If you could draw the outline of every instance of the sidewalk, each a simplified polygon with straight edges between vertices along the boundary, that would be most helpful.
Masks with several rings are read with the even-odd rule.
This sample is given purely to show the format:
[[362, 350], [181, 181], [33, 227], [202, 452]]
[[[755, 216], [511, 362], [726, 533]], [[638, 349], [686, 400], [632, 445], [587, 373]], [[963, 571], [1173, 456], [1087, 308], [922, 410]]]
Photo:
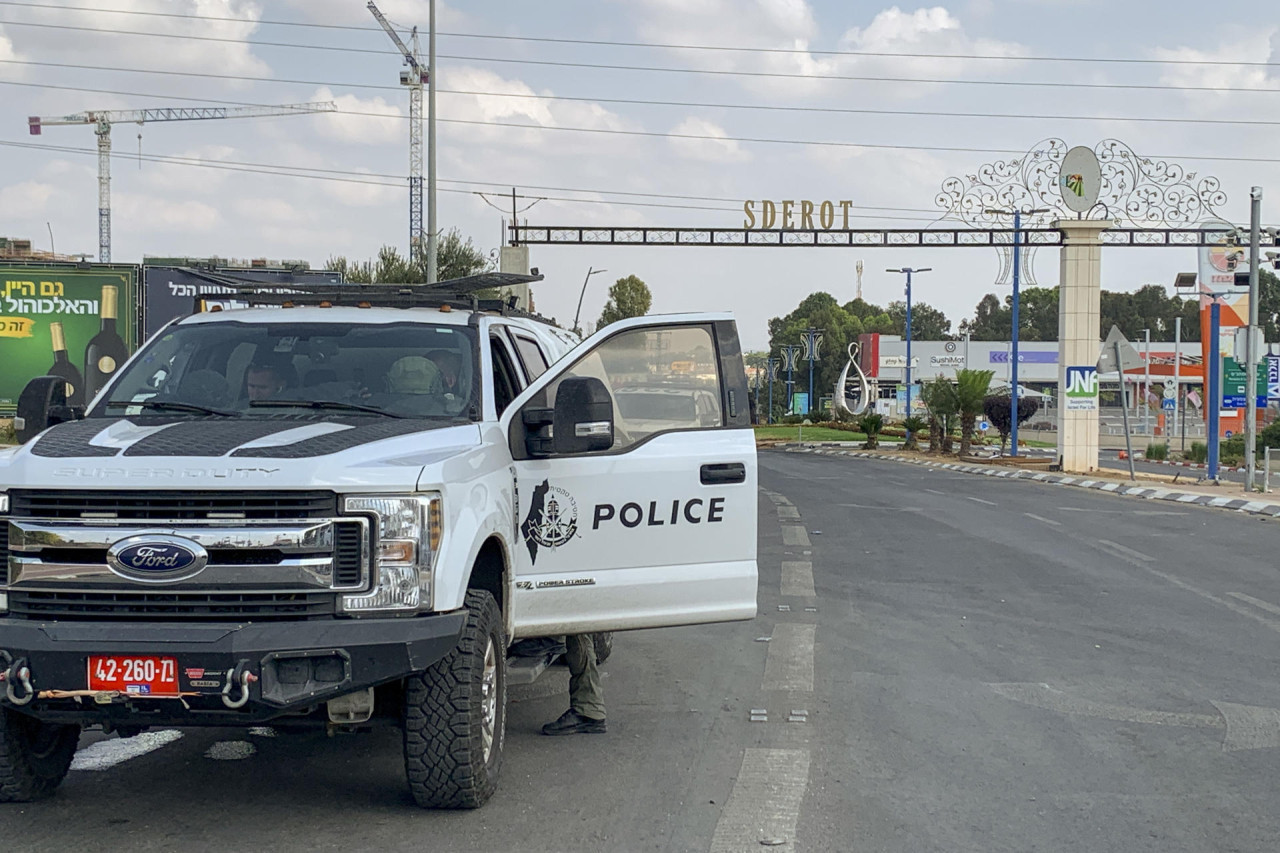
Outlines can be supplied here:
[[1135, 482], [1117, 473], [1104, 471], [1086, 475], [1063, 474], [1005, 466], [995, 467], [971, 463], [949, 462], [923, 454], [907, 454], [889, 451], [868, 451], [850, 448], [790, 443], [774, 446], [782, 451], [862, 458], [871, 458], [993, 477], [1033, 481], [1065, 486], [1094, 489], [1127, 496], [1226, 509], [1280, 519], [1280, 493], [1245, 495], [1241, 485], [1236, 483], [1176, 482], [1183, 475], [1139, 474]]

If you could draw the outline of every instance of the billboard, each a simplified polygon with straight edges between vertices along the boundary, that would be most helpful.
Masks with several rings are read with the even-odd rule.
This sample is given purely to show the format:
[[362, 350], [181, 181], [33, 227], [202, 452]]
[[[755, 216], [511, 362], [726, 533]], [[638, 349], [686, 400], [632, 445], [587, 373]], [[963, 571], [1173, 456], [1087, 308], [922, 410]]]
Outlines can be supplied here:
[[235, 287], [247, 284], [266, 283], [285, 285], [294, 284], [341, 284], [341, 274], [335, 271], [274, 269], [266, 268], [205, 268], [145, 265], [143, 269], [143, 340], [147, 339], [171, 320], [192, 314], [195, 296], [230, 294], [236, 292]]
[[52, 374], [65, 377], [72, 405], [83, 405], [110, 379], [136, 345], [138, 268], [134, 265], [31, 263], [0, 262], [0, 381], [0, 413], [14, 413], [20, 392], [33, 377]]

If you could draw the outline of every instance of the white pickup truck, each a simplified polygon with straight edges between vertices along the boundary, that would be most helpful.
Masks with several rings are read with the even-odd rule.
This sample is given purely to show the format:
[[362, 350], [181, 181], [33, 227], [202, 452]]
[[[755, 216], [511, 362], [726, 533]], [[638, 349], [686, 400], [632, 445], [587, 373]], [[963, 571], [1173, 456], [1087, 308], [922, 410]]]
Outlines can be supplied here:
[[[250, 307], [201, 312], [168, 325], [137, 352], [83, 411], [67, 407], [61, 379], [33, 379], [20, 402], [22, 446], [0, 453], [0, 803], [50, 795], [67, 773], [83, 725], [129, 736], [154, 726], [401, 727], [409, 789], [423, 807], [470, 808], [483, 804], [495, 789], [504, 743], [509, 646], [523, 638], [749, 619], [756, 614], [756, 458], [737, 328], [729, 314], [648, 316], [615, 323], [582, 342], [539, 318], [422, 288], [343, 287]], [[612, 389], [658, 389], [696, 386], [701, 404], [685, 421], [622, 414]]]

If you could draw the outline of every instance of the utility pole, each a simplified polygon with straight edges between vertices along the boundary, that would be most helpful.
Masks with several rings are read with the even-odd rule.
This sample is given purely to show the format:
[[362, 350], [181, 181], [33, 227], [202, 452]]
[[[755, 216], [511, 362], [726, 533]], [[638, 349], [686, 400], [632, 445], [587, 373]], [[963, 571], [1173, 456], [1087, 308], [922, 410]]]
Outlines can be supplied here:
[[436, 52], [435, 47], [436, 25], [436, 0], [430, 0], [429, 17], [428, 98], [427, 201], [427, 245], [428, 274], [429, 284], [439, 280], [438, 269], [438, 234], [436, 196], [436, 110], [435, 106], [436, 84]]
[[1245, 492], [1253, 492], [1256, 470], [1256, 443], [1257, 397], [1256, 393], [1258, 337], [1259, 297], [1259, 253], [1262, 188], [1254, 185], [1251, 189], [1251, 201], [1249, 271], [1249, 310], [1246, 343], [1247, 348], [1246, 381], [1245, 449], [1246, 467]]
[[1149, 420], [1150, 410], [1149, 400], [1150, 390], [1150, 363], [1151, 329], [1144, 329], [1144, 387], [1142, 396], [1143, 412], [1143, 433], [1150, 436], [1151, 432]]
[[607, 270], [601, 269], [594, 269], [589, 266], [580, 294], [579, 300], [575, 314], [574, 322], [572, 331], [576, 334], [582, 334], [579, 325], [579, 320], [582, 303], [589, 280], [592, 275], [600, 273], [607, 272]]
[[99, 262], [111, 262], [111, 202], [110, 183], [111, 127], [117, 123], [135, 123], [139, 125], [158, 122], [262, 117], [306, 114], [335, 111], [337, 106], [332, 101], [273, 106], [219, 107], [172, 107], [132, 110], [90, 111], [55, 117], [28, 117], [30, 135], [41, 135], [44, 126], [83, 125], [94, 125], [97, 139], [98, 174]]
[[911, 374], [912, 362], [912, 274], [932, 271], [932, 268], [922, 268], [914, 269], [906, 267], [898, 269], [887, 269], [886, 271], [892, 273], [901, 273], [906, 275], [906, 284], [905, 288], [906, 304], [905, 332], [906, 336], [906, 363], [905, 367], [906, 393], [906, 417], [911, 416], [911, 402], [912, 380]]
[[[1178, 315], [1175, 319], [1175, 332], [1174, 353], [1175, 359], [1174, 370], [1175, 404], [1173, 410], [1173, 429], [1167, 429], [1169, 436], [1181, 425], [1181, 433], [1183, 437], [1183, 451], [1185, 452], [1185, 422], [1184, 412], [1178, 411], [1181, 404], [1182, 394], [1180, 379], [1181, 356], [1180, 351], [1181, 339], [1182, 317]], [[1171, 441], [1167, 438], [1166, 447], [1171, 446]]]
[[1222, 361], [1220, 349], [1220, 306], [1218, 294], [1212, 294], [1209, 361], [1204, 368], [1209, 371], [1208, 392], [1205, 404], [1208, 413], [1207, 460], [1207, 479], [1217, 481], [1219, 459], [1219, 420], [1222, 403], [1221, 380], [1221, 371]]

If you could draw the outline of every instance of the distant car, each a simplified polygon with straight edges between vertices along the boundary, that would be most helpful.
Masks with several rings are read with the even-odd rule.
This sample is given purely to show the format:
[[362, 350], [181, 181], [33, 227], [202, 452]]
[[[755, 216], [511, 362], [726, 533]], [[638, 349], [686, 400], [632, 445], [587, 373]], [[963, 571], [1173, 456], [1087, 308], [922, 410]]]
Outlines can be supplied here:
[[618, 387], [614, 395], [620, 419], [628, 429], [654, 433], [664, 429], [712, 426], [720, 422], [720, 406], [714, 391], [707, 388], [683, 386]]

